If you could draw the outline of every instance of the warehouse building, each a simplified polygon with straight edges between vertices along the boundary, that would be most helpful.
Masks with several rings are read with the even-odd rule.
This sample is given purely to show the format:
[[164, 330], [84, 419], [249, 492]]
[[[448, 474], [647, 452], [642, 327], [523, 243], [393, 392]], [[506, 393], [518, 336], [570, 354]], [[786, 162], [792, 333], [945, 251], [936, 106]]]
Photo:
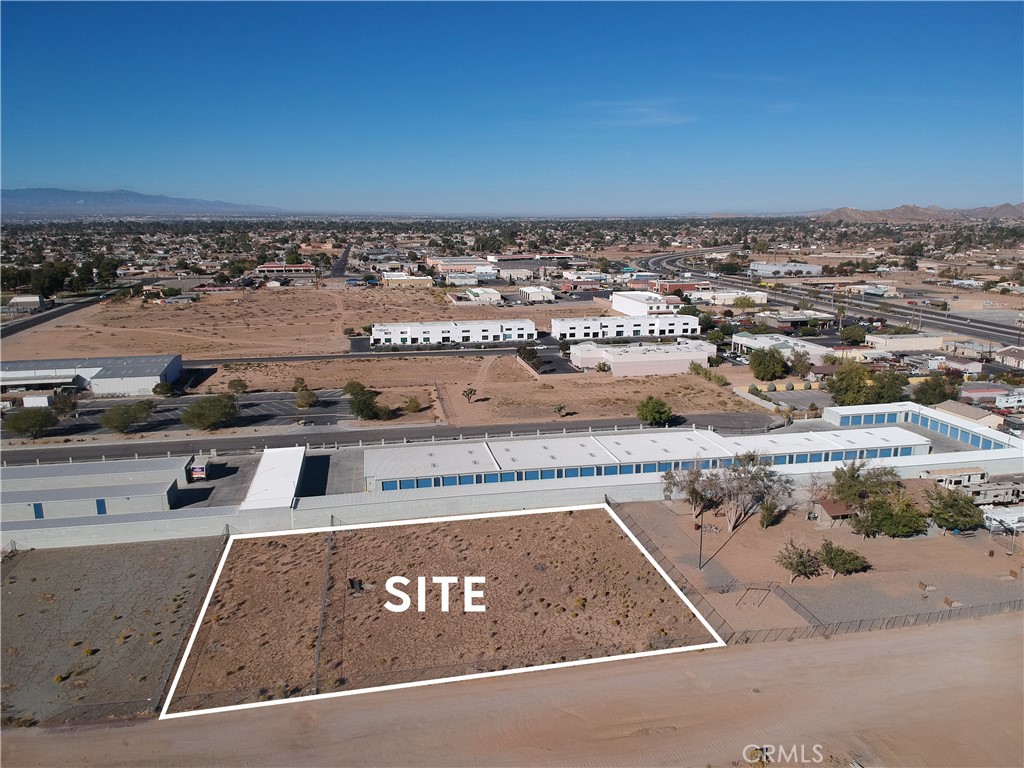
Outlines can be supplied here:
[[519, 292], [523, 299], [527, 303], [553, 303], [555, 300], [555, 295], [551, 288], [543, 286], [523, 286], [519, 288]]
[[865, 343], [876, 350], [889, 353], [928, 350], [941, 350], [944, 343], [944, 337], [936, 334], [929, 334], [914, 333], [910, 334], [866, 334]]
[[695, 339], [680, 339], [673, 344], [641, 344], [622, 346], [584, 342], [571, 347], [570, 362], [578, 368], [591, 369], [602, 363], [607, 364], [613, 377], [661, 375], [687, 373], [692, 363], [707, 366], [709, 357], [716, 355], [717, 347], [713, 344]]
[[441, 321], [414, 323], [384, 323], [372, 325], [371, 346], [392, 345], [417, 345], [520, 342], [536, 339], [536, 328], [533, 321], [521, 319], [504, 320]]
[[383, 285], [387, 287], [429, 288], [433, 286], [433, 280], [430, 276], [422, 275], [411, 275], [400, 271], [398, 272], [384, 272], [382, 275]]
[[773, 310], [754, 313], [753, 320], [757, 323], [762, 323], [780, 330], [797, 330], [808, 327], [828, 328], [834, 325], [836, 321], [835, 316], [827, 313], [813, 310]]
[[660, 315], [644, 316], [611, 317], [559, 318], [551, 319], [551, 334], [553, 338], [570, 341], [593, 339], [697, 336], [700, 330], [698, 318], [688, 315]]
[[819, 265], [792, 262], [778, 263], [750, 262], [749, 267], [749, 274], [753, 277], [794, 276], [820, 276], [823, 268]]
[[95, 395], [126, 396], [150, 395], [157, 384], [175, 382], [182, 376], [182, 360], [180, 355], [160, 355], [156, 356], [137, 356], [15, 361], [6, 360], [0, 363], [0, 387], [5, 392], [14, 387], [27, 389], [46, 390], [67, 386], [90, 390]]
[[750, 298], [756, 305], [768, 304], [768, 296], [766, 291], [722, 290], [711, 289], [709, 290], [689, 291], [685, 294], [694, 304], [703, 303], [719, 306], [732, 306], [738, 298]]

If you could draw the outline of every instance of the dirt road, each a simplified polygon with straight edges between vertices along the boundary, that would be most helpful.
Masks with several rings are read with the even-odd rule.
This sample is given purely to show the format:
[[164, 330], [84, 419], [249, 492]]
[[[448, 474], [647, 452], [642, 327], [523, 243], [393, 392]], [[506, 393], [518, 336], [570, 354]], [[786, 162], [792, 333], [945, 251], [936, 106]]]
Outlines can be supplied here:
[[306, 703], [290, 703], [253, 710], [115, 727], [7, 730], [1, 752], [4, 766], [436, 765], [727, 766], [740, 761], [745, 744], [802, 746], [809, 761], [820, 744], [824, 755], [855, 756], [866, 766], [1020, 766], [1024, 755], [1022, 616], [1012, 614], [986, 619], [821, 640], [738, 647]]

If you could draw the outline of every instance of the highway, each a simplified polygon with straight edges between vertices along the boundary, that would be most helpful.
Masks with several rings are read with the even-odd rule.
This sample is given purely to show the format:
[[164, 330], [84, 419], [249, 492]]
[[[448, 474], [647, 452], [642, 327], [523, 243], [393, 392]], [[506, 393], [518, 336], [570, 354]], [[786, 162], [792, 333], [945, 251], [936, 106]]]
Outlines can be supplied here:
[[[349, 423], [333, 427], [295, 427], [286, 433], [219, 436], [213, 434], [181, 439], [164, 439], [29, 446], [7, 446], [3, 451], [3, 465], [16, 465], [66, 462], [71, 458], [76, 461], [90, 461], [153, 457], [190, 454], [217, 448], [218, 452], [245, 453], [266, 448], [306, 445], [349, 446], [379, 444], [383, 440], [389, 443], [448, 439], [508, 435], [513, 431], [517, 435], [560, 432], [563, 428], [570, 432], [585, 432], [589, 430], [636, 429], [641, 425], [638, 420], [625, 418], [562, 422], [541, 422], [520, 424], [458, 427], [443, 425], [426, 425], [403, 427], [352, 427]], [[767, 413], [713, 413], [688, 415], [680, 419], [678, 426], [714, 427], [723, 432], [762, 432], [773, 419]]]
[[[893, 323], [939, 331], [950, 331], [960, 334], [967, 334], [982, 341], [990, 341], [1001, 346], [1020, 343], [1022, 330], [1018, 327], [933, 309], [920, 305], [911, 307], [894, 305], [891, 300], [880, 300], [848, 296], [837, 301], [832, 295], [826, 297], [814, 296], [818, 291], [788, 285], [785, 289], [773, 288], [769, 290], [769, 300], [779, 304], [794, 304], [804, 299], [815, 309], [834, 311], [837, 306], [846, 306], [848, 316], [881, 317]], [[687, 271], [695, 278], [707, 279], [708, 269], [683, 266], [680, 261], [698, 252], [684, 254], [670, 253], [657, 254], [638, 260], [638, 266], [665, 274], [674, 274], [681, 270]], [[756, 283], [745, 277], [719, 275], [711, 279], [723, 286], [749, 290], [755, 287]], [[718, 251], [733, 247], [722, 246]]]

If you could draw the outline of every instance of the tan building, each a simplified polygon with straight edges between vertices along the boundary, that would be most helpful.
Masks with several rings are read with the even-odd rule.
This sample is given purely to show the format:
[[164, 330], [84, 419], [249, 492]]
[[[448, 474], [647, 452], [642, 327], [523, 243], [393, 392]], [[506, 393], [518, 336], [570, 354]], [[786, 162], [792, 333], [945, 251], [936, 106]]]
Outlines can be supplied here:
[[410, 275], [403, 272], [387, 272], [382, 275], [383, 285], [387, 287], [428, 288], [433, 286], [433, 280], [430, 276], [425, 276]]
[[681, 339], [673, 344], [642, 344], [628, 346], [602, 345], [591, 342], [585, 342], [572, 346], [569, 359], [577, 368], [594, 368], [601, 363], [608, 364], [613, 377], [660, 375], [670, 375], [688, 372], [693, 361], [706, 367], [709, 357], [716, 354], [716, 345], [694, 339]]

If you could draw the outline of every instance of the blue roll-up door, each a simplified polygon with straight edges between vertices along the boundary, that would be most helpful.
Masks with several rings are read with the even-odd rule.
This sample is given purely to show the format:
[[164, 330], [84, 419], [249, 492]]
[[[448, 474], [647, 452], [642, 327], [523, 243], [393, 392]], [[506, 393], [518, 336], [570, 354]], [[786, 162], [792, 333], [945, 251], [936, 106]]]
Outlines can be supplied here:
[[105, 499], [96, 499], [96, 510], [98, 515], [106, 515], [107, 512]]
[[42, 503], [37, 503], [32, 504], [35, 519], [43, 519], [44, 516], [43, 511], [43, 507]]

